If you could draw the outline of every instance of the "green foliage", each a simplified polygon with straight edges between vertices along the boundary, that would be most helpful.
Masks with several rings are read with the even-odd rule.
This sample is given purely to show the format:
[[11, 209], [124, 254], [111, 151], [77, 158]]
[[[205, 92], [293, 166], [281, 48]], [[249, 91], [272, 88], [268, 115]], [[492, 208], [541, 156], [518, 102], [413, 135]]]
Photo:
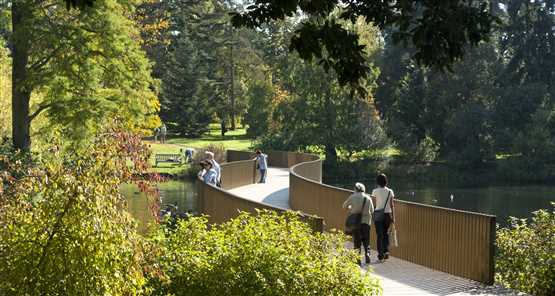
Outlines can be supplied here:
[[[45, 54], [38, 51], [34, 53], [37, 59], [50, 58], [49, 63], [42, 69], [36, 73], [36, 79], [44, 82], [37, 84], [44, 95], [44, 101], [37, 106], [37, 112], [45, 108], [51, 123], [61, 128], [63, 135], [79, 139], [91, 134], [95, 134], [109, 118], [117, 117], [126, 128], [137, 131], [157, 126], [158, 120], [155, 114], [159, 107], [158, 99], [153, 91], [157, 83], [150, 77], [151, 67], [136, 39], [138, 34], [134, 28], [134, 24], [128, 17], [129, 12], [134, 12], [135, 1], [102, 0], [95, 3], [96, 9], [88, 9], [79, 13], [79, 21], [74, 21], [75, 15], [69, 14], [61, 8], [50, 11], [57, 17], [55, 22], [51, 21], [43, 30], [34, 28], [52, 39], [43, 40], [49, 44], [41, 45], [42, 39], [33, 40], [34, 46], [52, 49]], [[40, 16], [33, 25], [42, 26], [46, 16]], [[62, 37], [57, 36], [52, 32], [62, 32]]]
[[[539, 296], [555, 295], [555, 210], [540, 210], [535, 212], [529, 223], [524, 219], [511, 218], [511, 227], [497, 230], [497, 238], [496, 243], [498, 248], [498, 252], [496, 258], [496, 280], [503, 285], [513, 289]], [[555, 203], [551, 204], [555, 207]]]
[[[14, 145], [22, 149], [29, 149], [30, 137], [28, 132], [31, 121], [44, 113], [48, 124], [37, 134], [42, 134], [46, 131], [55, 130], [75, 143], [90, 139], [107, 125], [114, 118], [126, 129], [140, 132], [158, 125], [159, 121], [156, 113], [160, 107], [156, 93], [157, 83], [150, 75], [151, 66], [140, 46], [135, 24], [130, 18], [138, 1], [130, 0], [100, 0], [95, 2], [95, 9], [68, 10], [59, 4], [57, 0], [39, 2], [33, 1], [15, 1], [11, 8], [12, 12], [13, 30], [10, 34], [14, 68], [19, 79], [12, 81], [14, 88], [18, 90], [15, 100], [22, 103], [14, 107], [14, 120], [20, 123], [14, 126]], [[34, 103], [31, 107], [29, 100], [32, 94]]]
[[303, 19], [291, 40], [291, 48], [297, 51], [303, 59], [310, 60], [315, 59], [327, 69], [331, 68], [337, 73], [340, 83], [358, 86], [363, 78], [371, 77], [372, 68], [367, 64], [363, 53], [364, 49], [359, 42], [357, 33], [347, 30], [332, 19], [326, 18], [340, 7], [339, 19], [353, 21], [360, 17], [364, 17], [366, 22], [371, 23], [383, 30], [389, 27], [394, 28], [393, 38], [398, 43], [411, 44], [415, 47], [414, 57], [419, 63], [444, 69], [463, 56], [467, 44], [477, 45], [481, 40], [487, 40], [491, 27], [492, 18], [488, 11], [488, 3], [482, 0], [479, 4], [456, 1], [444, 1], [440, 3], [423, 1], [396, 1], [374, 2], [370, 1], [341, 3], [331, 0], [306, 3], [302, 1], [279, 1], [263, 0], [255, 3], [244, 12], [235, 14], [233, 19], [234, 25], [253, 27], [257, 27], [272, 20], [283, 19], [300, 11], [309, 17]]
[[173, 51], [163, 81], [163, 93], [164, 99], [163, 103], [162, 115], [165, 121], [173, 123], [175, 125], [174, 129], [182, 136], [191, 137], [199, 137], [208, 130], [209, 123], [212, 121], [212, 116], [213, 110], [209, 100], [202, 91], [204, 82], [200, 80], [203, 74], [209, 70], [210, 65], [206, 63], [201, 50], [198, 45], [193, 43], [187, 31], [183, 30], [180, 35], [179, 39], [175, 41], [172, 47]]
[[168, 56], [163, 58], [166, 70], [161, 77], [164, 83], [163, 103], [161, 115], [165, 121], [175, 123], [177, 131], [183, 136], [198, 137], [207, 130], [208, 123], [218, 118], [223, 136], [228, 128], [235, 129], [238, 116], [243, 115], [246, 108], [244, 92], [248, 77], [258, 74], [261, 70], [258, 66], [262, 63], [250, 45], [251, 37], [257, 33], [233, 29], [229, 21], [229, 12], [233, 3], [221, 0], [193, 1], [165, 4], [170, 21], [169, 30], [172, 34], [168, 48], [154, 56]]
[[245, 116], [244, 121], [248, 126], [247, 133], [250, 137], [256, 137], [264, 135], [269, 130], [271, 118], [274, 93], [274, 91], [271, 84], [266, 81], [255, 81], [248, 89], [247, 95], [248, 99], [248, 108]]
[[414, 160], [421, 162], [430, 162], [434, 161], [437, 157], [439, 153], [439, 146], [431, 137], [427, 136], [422, 140], [421, 140], [416, 149], [416, 151], [414, 156]]
[[[264, 52], [268, 52], [272, 76], [272, 88], [273, 98], [262, 103], [263, 99], [259, 97], [255, 99], [264, 110], [253, 107], [248, 110], [256, 112], [249, 119], [250, 128], [269, 127], [259, 138], [258, 145], [267, 149], [289, 150], [293, 151], [304, 150], [311, 146], [318, 146], [324, 150], [326, 155], [326, 162], [332, 164], [337, 162], [338, 151], [345, 151], [349, 154], [366, 149], [381, 148], [389, 144], [379, 115], [375, 109], [372, 95], [378, 70], [374, 67], [368, 80], [359, 85], [365, 89], [366, 96], [339, 85], [337, 74], [328, 73], [315, 63], [304, 61], [297, 56], [282, 52], [273, 52], [263, 46]], [[360, 20], [353, 22], [344, 22], [340, 25], [354, 32], [365, 32], [360, 42], [366, 45], [364, 53], [366, 59], [370, 59], [379, 49], [379, 33], [376, 28]], [[294, 28], [290, 21], [271, 25], [267, 30], [273, 34], [266, 37], [267, 43], [274, 45], [284, 41], [281, 37]], [[253, 126], [256, 122], [253, 117], [259, 118], [257, 126]]]
[[[98, 138], [88, 151], [77, 156], [63, 153], [54, 146], [51, 150], [40, 155], [31, 163], [13, 159], [14, 154], [0, 155], [1, 178], [0, 200], [0, 295], [136, 295], [141, 293], [144, 284], [143, 269], [143, 239], [137, 232], [136, 223], [125, 210], [124, 198], [119, 192], [119, 185], [124, 181], [129, 181], [134, 174], [145, 172], [146, 148], [140, 144], [140, 139], [123, 133], [109, 133], [109, 135]], [[126, 166], [127, 160], [133, 160], [134, 166]]]
[[[554, 178], [553, 170], [551, 125], [547, 115], [553, 103], [553, 66], [553, 52], [548, 50], [555, 42], [555, 21], [554, 6], [544, 1], [494, 1], [492, 8], [502, 4], [505, 9], [495, 9], [495, 13], [502, 21], [494, 34], [491, 42], [468, 49], [464, 60], [454, 64], [451, 72], [441, 73], [413, 64], [409, 58], [415, 49], [403, 49], [392, 45], [392, 31], [384, 32], [386, 46], [379, 63], [382, 73], [378, 81], [379, 87], [376, 92], [376, 103], [387, 124], [388, 133], [406, 154], [414, 156], [419, 143], [427, 136], [439, 145], [439, 157], [460, 169], [473, 170], [486, 167], [495, 160], [495, 152], [512, 156], [505, 161], [499, 162], [499, 175], [508, 179], [546, 180]], [[533, 162], [531, 155], [542, 151], [543, 161]], [[542, 159], [539, 155], [534, 159]]]
[[361, 273], [355, 262], [356, 254], [344, 247], [345, 236], [337, 234], [328, 234], [312, 233], [308, 226], [297, 219], [295, 214], [290, 213], [282, 215], [270, 212], [263, 212], [255, 216], [244, 213], [238, 217], [222, 225], [209, 227], [205, 217], [191, 218], [185, 221], [179, 221], [176, 231], [163, 229], [152, 240], [161, 247], [158, 251], [161, 276], [151, 278], [149, 283], [154, 295], [337, 295], [377, 295], [381, 293], [378, 281], [368, 273]]

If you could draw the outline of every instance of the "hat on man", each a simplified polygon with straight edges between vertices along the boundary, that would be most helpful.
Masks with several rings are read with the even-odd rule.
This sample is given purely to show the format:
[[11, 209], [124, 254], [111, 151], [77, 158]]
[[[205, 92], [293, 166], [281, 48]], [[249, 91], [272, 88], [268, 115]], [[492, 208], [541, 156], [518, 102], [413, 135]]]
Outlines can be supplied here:
[[355, 187], [357, 190], [357, 191], [361, 192], [365, 192], [365, 185], [359, 182], [357, 182], [356, 184], [355, 182]]

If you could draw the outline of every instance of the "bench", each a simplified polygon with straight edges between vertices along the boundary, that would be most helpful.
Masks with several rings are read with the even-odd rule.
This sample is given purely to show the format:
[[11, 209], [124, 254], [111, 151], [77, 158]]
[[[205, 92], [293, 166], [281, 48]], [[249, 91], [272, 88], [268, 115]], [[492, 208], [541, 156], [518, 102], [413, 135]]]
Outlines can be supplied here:
[[178, 154], [155, 154], [155, 166], [156, 166], [161, 162], [177, 163], [181, 163], [182, 155]]

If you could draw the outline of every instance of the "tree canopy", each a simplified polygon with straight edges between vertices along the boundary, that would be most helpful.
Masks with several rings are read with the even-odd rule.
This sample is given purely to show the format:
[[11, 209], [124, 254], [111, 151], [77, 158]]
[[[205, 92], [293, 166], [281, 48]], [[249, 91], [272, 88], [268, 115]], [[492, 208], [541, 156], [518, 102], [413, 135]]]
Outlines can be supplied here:
[[[393, 28], [393, 38], [397, 43], [410, 44], [415, 48], [413, 56], [418, 63], [440, 69], [447, 69], [454, 62], [462, 58], [468, 44], [475, 45], [481, 41], [487, 40], [492, 27], [493, 18], [489, 11], [490, 1], [463, 1], [453, 0], [435, 1], [413, 0], [362, 1], [314, 0], [309, 1], [291, 0], [283, 1], [269, 0], [257, 0], [245, 9], [234, 13], [232, 20], [234, 26], [259, 27], [273, 20], [281, 20], [299, 13], [305, 17], [291, 39], [290, 48], [297, 51], [301, 58], [308, 60], [316, 59], [326, 69], [332, 69], [337, 73], [340, 83], [358, 86], [361, 78], [365, 77], [371, 70], [363, 54], [364, 46], [361, 45], [357, 34], [342, 27], [337, 20], [327, 18], [335, 9], [341, 9], [339, 19], [355, 21], [359, 16], [382, 29]], [[69, 7], [77, 7], [92, 6], [96, 0], [65, 0]]]

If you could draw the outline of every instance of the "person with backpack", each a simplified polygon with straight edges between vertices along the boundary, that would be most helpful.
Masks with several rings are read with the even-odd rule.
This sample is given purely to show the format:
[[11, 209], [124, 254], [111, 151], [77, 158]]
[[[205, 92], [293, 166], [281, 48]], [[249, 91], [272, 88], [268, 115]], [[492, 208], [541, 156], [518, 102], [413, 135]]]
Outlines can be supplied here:
[[[355, 185], [355, 192], [349, 196], [343, 204], [343, 208], [349, 209], [349, 216], [347, 219], [346, 226], [352, 234], [354, 248], [359, 254], [360, 252], [361, 242], [364, 249], [365, 260], [366, 264], [370, 264], [370, 251], [369, 247], [370, 241], [370, 227], [372, 219], [372, 214], [374, 210], [373, 202], [369, 195], [365, 193], [365, 188], [364, 184], [357, 182]], [[357, 261], [360, 265], [360, 257]]]
[[376, 178], [376, 182], [378, 187], [373, 190], [371, 196], [375, 198], [376, 202], [376, 208], [373, 214], [373, 219], [375, 226], [377, 237], [377, 242], [378, 260], [381, 262], [389, 258], [389, 248], [390, 242], [389, 233], [389, 229], [395, 221], [394, 216], [394, 194], [393, 190], [387, 187], [387, 178], [385, 174], [379, 174]]

